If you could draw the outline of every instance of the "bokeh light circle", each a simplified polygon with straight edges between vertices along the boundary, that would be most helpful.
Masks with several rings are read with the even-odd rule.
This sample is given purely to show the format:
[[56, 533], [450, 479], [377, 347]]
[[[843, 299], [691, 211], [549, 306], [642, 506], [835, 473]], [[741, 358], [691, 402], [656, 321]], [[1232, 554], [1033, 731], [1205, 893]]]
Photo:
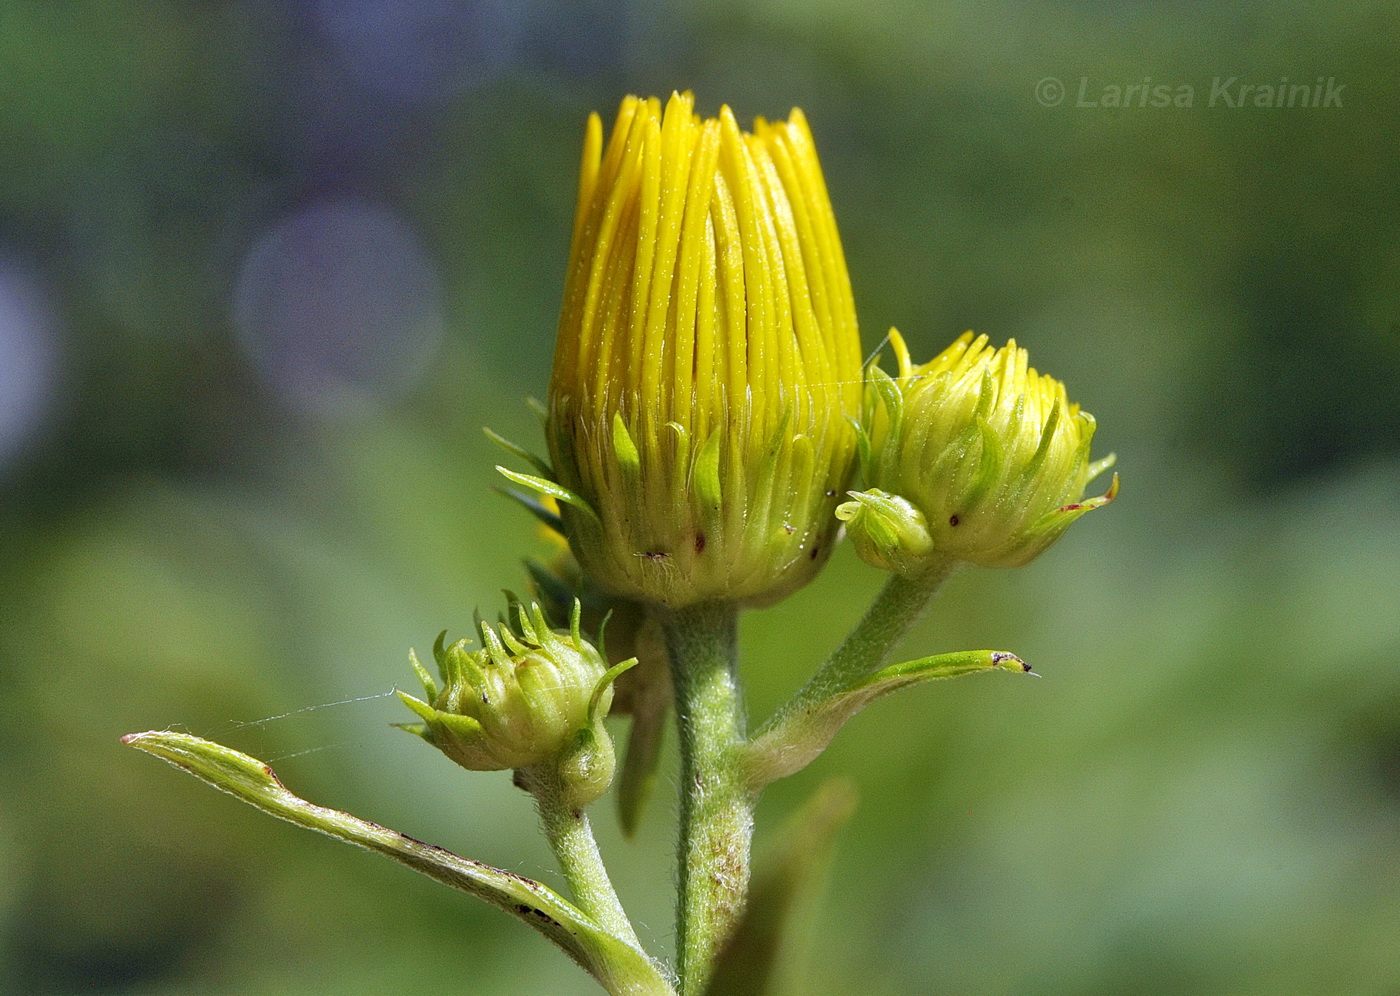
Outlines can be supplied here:
[[273, 389], [296, 406], [325, 411], [356, 400], [387, 400], [410, 388], [424, 372], [441, 339], [444, 322], [441, 290], [436, 268], [419, 236], [401, 216], [381, 205], [350, 199], [314, 203], [281, 220], [261, 235], [244, 258], [234, 290], [233, 316], [239, 344], [255, 368]]

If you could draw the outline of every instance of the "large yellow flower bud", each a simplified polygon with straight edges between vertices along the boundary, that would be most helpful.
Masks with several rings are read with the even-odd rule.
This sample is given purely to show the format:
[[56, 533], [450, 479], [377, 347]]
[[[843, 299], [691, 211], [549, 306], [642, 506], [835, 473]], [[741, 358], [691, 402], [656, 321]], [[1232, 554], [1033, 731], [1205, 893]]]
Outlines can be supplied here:
[[861, 469], [868, 490], [836, 510], [861, 556], [872, 564], [910, 576], [949, 560], [988, 566], [1021, 566], [1040, 554], [1079, 516], [1112, 500], [1119, 488], [1116, 475], [1106, 495], [1084, 501], [1086, 483], [1113, 463], [1113, 456], [1091, 463], [1090, 444], [1096, 427], [1093, 417], [1068, 400], [1062, 383], [1029, 367], [1027, 352], [1011, 342], [1002, 349], [988, 348], [988, 337], [966, 333], [929, 363], [915, 367], [897, 330], [889, 334], [900, 368], [895, 379], [873, 365], [869, 372]]
[[588, 577], [613, 595], [678, 607], [712, 599], [765, 605], [809, 581], [832, 548], [836, 497], [847, 486], [854, 455], [861, 361], [855, 310], [838, 234], [809, 129], [800, 110], [784, 122], [756, 121], [753, 134], [743, 133], [726, 106], [716, 120], [697, 117], [690, 94], [675, 94], [663, 113], [658, 100], [625, 99], [605, 150], [597, 114], [588, 123], [573, 241], [549, 396], [547, 436], [569, 544]]

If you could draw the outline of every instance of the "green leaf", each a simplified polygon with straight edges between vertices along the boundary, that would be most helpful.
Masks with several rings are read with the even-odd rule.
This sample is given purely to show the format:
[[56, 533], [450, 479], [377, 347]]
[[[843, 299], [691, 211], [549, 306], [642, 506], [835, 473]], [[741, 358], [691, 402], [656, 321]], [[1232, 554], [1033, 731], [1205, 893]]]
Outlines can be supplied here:
[[673, 695], [668, 652], [659, 625], [654, 616], [648, 615], [638, 628], [634, 638], [634, 650], [641, 662], [629, 676], [631, 707], [631, 724], [625, 753], [617, 778], [617, 802], [619, 821], [625, 836], [633, 838], [656, 786], [659, 761]]
[[460, 856], [351, 815], [309, 803], [287, 790], [270, 767], [258, 760], [227, 747], [185, 734], [163, 730], [127, 735], [122, 742], [160, 758], [270, 814], [386, 856], [429, 877], [484, 900], [523, 921], [552, 941], [611, 993], [629, 996], [674, 996], [674, 991], [656, 964], [635, 947], [607, 933], [573, 905], [541, 883]]
[[811, 905], [831, 858], [836, 834], [855, 809], [855, 790], [849, 781], [837, 778], [824, 783], [790, 821], [766, 861], [761, 864], [741, 920], [717, 958], [714, 973], [704, 996], [768, 996], [786, 990], [778, 988], [785, 963], [791, 960], [794, 937], [802, 926], [804, 907]]
[[631, 838], [635, 837], [644, 811], [654, 792], [670, 703], [667, 699], [635, 704], [624, 758], [618, 777], [617, 805], [619, 822], [625, 836]]
[[755, 790], [804, 768], [822, 752], [846, 722], [877, 698], [910, 685], [994, 670], [1032, 673], [1029, 665], [1010, 652], [981, 650], [958, 652], [922, 658], [882, 668], [867, 676], [855, 679], [822, 699], [781, 719], [777, 724], [763, 732], [747, 746], [744, 762], [749, 783]]
[[[431, 723], [438, 718], [437, 710], [430, 705], [396, 688], [396, 694], [405, 705], [417, 715], [426, 722]], [[133, 743], [133, 745], [145, 749], [140, 743]]]
[[904, 400], [899, 384], [877, 365], [873, 364], [867, 369], [867, 376], [885, 407], [890, 420], [888, 435], [892, 438], [898, 437], [903, 418]]
[[596, 724], [601, 722], [605, 716], [599, 714], [602, 697], [606, 691], [621, 674], [640, 663], [635, 656], [610, 667], [598, 680], [592, 692], [588, 706], [589, 724]]

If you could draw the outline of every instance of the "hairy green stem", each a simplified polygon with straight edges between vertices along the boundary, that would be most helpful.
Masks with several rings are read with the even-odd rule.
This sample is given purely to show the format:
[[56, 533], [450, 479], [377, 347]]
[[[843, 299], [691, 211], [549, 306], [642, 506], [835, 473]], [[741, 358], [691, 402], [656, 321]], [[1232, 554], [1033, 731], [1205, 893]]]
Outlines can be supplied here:
[[517, 773], [518, 783], [535, 796], [541, 824], [578, 907], [612, 935], [638, 948], [641, 944], [613, 886], [599, 851], [586, 812], [569, 806], [556, 772], [544, 768], [523, 770]]
[[817, 706], [855, 681], [873, 672], [887, 661], [897, 643], [922, 614], [933, 596], [957, 566], [954, 560], [933, 567], [913, 580], [893, 573], [862, 619], [810, 680], [765, 723], [760, 735]]
[[737, 607], [727, 604], [709, 603], [660, 614], [672, 665], [681, 759], [680, 821], [678, 847], [677, 955], [681, 994], [693, 996], [703, 992], [717, 954], [742, 912], [748, 885], [754, 799], [745, 786], [739, 755], [745, 741], [745, 713], [737, 676]]

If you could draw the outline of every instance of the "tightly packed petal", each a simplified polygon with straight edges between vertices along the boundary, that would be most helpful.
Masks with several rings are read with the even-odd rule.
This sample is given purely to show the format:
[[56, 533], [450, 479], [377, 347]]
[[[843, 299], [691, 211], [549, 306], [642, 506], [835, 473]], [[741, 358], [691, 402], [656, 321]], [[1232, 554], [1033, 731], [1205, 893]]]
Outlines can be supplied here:
[[741, 131], [727, 106], [715, 120], [699, 118], [689, 95], [676, 94], [663, 112], [658, 100], [625, 99], [605, 149], [597, 115], [588, 124], [574, 234], [549, 398], [547, 436], [568, 539], [586, 575], [613, 594], [675, 607], [713, 599], [763, 605], [783, 596], [813, 577], [832, 547], [836, 497], [847, 486], [856, 445], [851, 423], [860, 406], [860, 346], [848, 274], [812, 139], [800, 110], [784, 122], [757, 121], [752, 135]]

